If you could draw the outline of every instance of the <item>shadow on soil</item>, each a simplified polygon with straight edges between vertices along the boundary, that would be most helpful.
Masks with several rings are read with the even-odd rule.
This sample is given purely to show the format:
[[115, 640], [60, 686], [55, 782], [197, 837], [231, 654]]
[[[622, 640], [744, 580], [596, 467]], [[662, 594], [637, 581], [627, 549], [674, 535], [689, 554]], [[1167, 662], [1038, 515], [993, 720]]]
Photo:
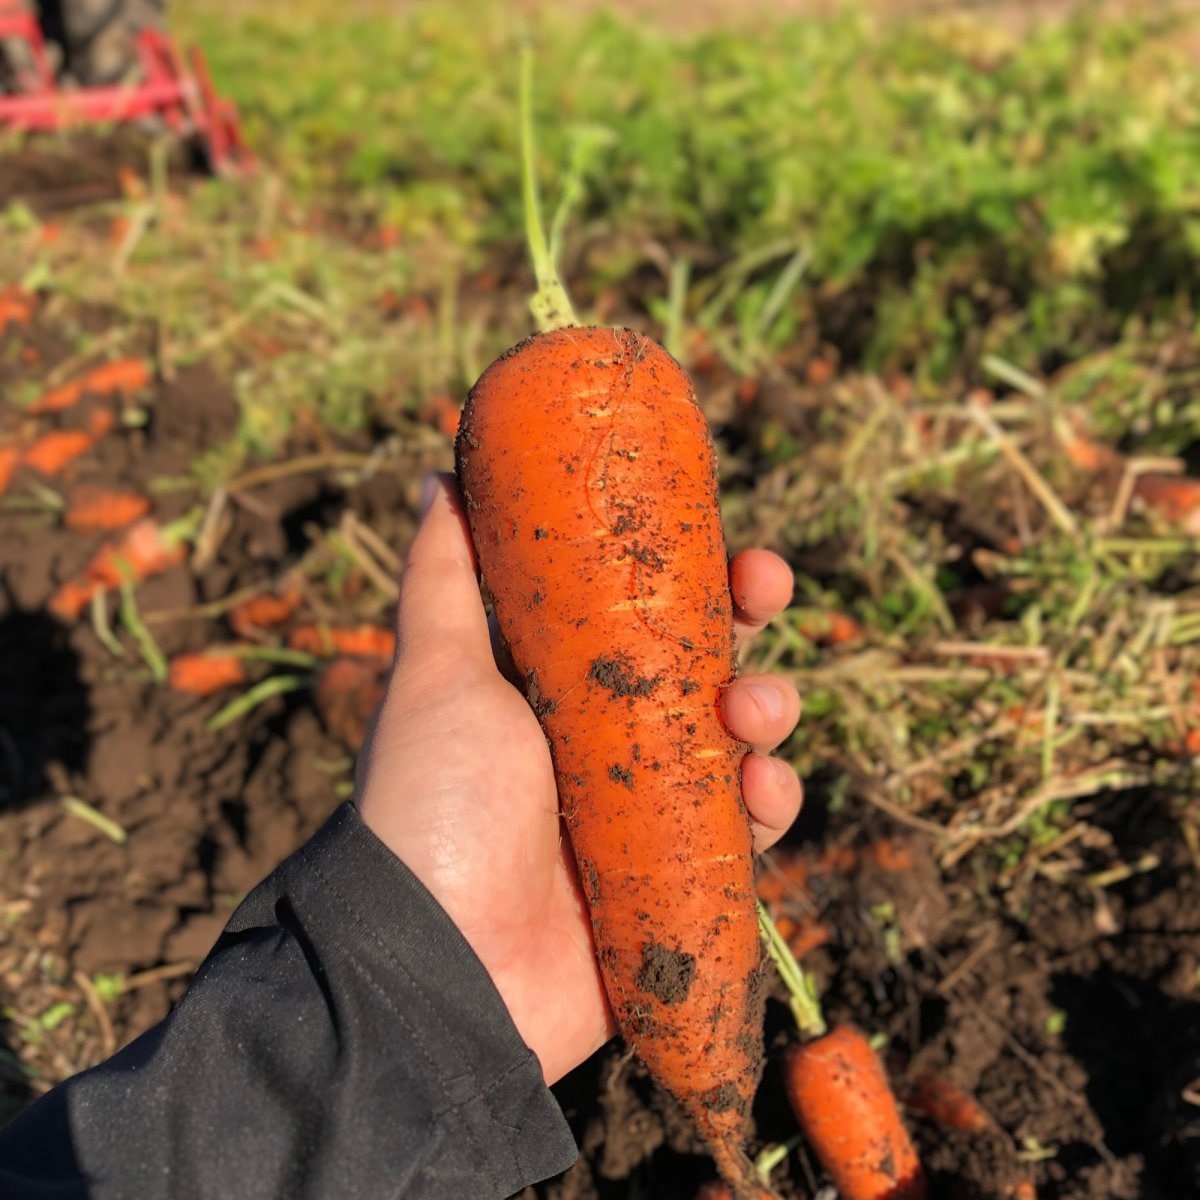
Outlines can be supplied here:
[[53, 762], [70, 771], [85, 771], [91, 747], [87, 730], [91, 709], [88, 692], [81, 679], [79, 658], [68, 642], [68, 631], [44, 612], [19, 610], [0, 601], [0, 813], [12, 811], [43, 793], [47, 785], [47, 767]]

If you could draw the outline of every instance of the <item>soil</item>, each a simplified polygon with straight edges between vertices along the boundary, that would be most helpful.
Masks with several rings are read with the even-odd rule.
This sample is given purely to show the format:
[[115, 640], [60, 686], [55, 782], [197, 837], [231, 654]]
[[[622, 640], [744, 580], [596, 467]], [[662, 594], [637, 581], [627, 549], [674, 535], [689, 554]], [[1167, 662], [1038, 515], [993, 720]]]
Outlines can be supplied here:
[[[859, 804], [831, 804], [817, 778], [789, 843], [800, 848], [859, 845], [899, 832], [909, 840], [916, 865], [902, 873], [869, 866], [813, 878], [805, 904], [836, 933], [808, 958], [829, 1016], [885, 1036], [883, 1054], [898, 1092], [932, 1069], [972, 1091], [995, 1123], [989, 1134], [958, 1134], [909, 1114], [936, 1200], [1000, 1200], [1021, 1179], [1033, 1179], [1043, 1200], [1173, 1200], [1200, 1193], [1200, 1020], [1200, 883], [1167, 801], [1153, 793], [1096, 803], [1091, 818], [1132, 856], [1156, 854], [1158, 867], [1104, 885], [1039, 878], [1019, 886], [984, 876], [975, 856], [942, 870], [933, 845]], [[206, 724], [225, 701], [178, 696], [156, 683], [127, 635], [122, 658], [107, 650], [88, 621], [64, 626], [45, 607], [55, 587], [82, 567], [100, 540], [66, 532], [35, 490], [15, 489], [28, 503], [0, 510], [0, 1010], [0, 1119], [65, 1076], [105, 1057], [167, 1014], [242, 895], [324, 821], [352, 774], [343, 720], [324, 725], [307, 689], [274, 698], [215, 733]], [[284, 474], [238, 493], [204, 566], [192, 561], [138, 586], [137, 606], [165, 655], [230, 639], [212, 603], [251, 585], [272, 586], [350, 512], [399, 552], [411, 535], [415, 495], [424, 471], [449, 459], [443, 450], [412, 450], [364, 483], [317, 470]], [[555, 1087], [581, 1148], [580, 1162], [562, 1177], [526, 1191], [522, 1200], [602, 1200], [688, 1197], [712, 1172], [688, 1120], [615, 1042]], [[237, 413], [229, 387], [209, 366], [197, 363], [136, 398], [146, 424], [123, 426], [77, 464], [73, 478], [141, 488], [154, 497], [156, 517], [173, 520], [201, 501], [182, 481], [196, 456], [228, 439]], [[3, 389], [41, 379], [69, 357], [69, 333], [43, 313], [0, 337]], [[777, 1065], [790, 1034], [788, 1012], [777, 990], [767, 1008], [768, 1069], [754, 1109], [755, 1149], [793, 1137]], [[388, 615], [385, 604], [352, 578], [335, 597], [313, 585], [296, 620]], [[774, 1177], [785, 1200], [819, 1194], [820, 1173], [800, 1144]], [[61, 181], [36, 197], [48, 211], [78, 201]], [[75, 797], [124, 832], [117, 838], [64, 802]], [[331, 448], [297, 440], [284, 462]], [[0, 432], [11, 433], [27, 419], [4, 405]], [[18, 175], [0, 163], [0, 204]], [[370, 449], [367, 436], [339, 449]]]

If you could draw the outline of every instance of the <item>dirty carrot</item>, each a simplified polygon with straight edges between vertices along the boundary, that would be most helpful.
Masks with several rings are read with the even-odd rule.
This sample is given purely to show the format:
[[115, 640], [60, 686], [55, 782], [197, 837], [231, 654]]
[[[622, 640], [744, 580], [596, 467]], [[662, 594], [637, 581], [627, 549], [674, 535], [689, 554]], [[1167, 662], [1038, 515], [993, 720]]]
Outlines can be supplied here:
[[1200, 478], [1154, 473], [1148, 473], [1137, 476], [1134, 484], [1133, 495], [1168, 520], [1179, 525], [1183, 532], [1193, 536], [1200, 534]]
[[80, 484], [70, 491], [63, 516], [64, 526], [75, 532], [112, 532], [131, 524], [148, 513], [151, 507], [150, 499], [137, 492], [91, 484]]
[[368, 625], [338, 628], [315, 624], [299, 625], [288, 636], [288, 647], [322, 657], [338, 655], [391, 661], [395, 650], [395, 633], [390, 629]]
[[924, 1200], [927, 1182], [882, 1066], [864, 1032], [847, 1024], [828, 1031], [813, 986], [764, 908], [759, 909], [759, 921], [764, 942], [786, 988], [801, 1040], [786, 1049], [784, 1065], [785, 1089], [796, 1120], [819, 1161], [845, 1200]]
[[529, 57], [522, 55], [525, 211], [540, 289], [532, 306], [542, 330], [488, 366], [468, 396], [456, 444], [457, 473], [482, 571], [500, 628], [553, 752], [559, 795], [589, 912], [603, 981], [620, 1031], [651, 1072], [689, 1114], [738, 1200], [753, 1198], [758, 1188], [744, 1150], [750, 1104], [762, 1071], [762, 1011], [751, 829], [740, 793], [740, 764], [746, 748], [729, 736], [718, 714], [718, 697], [735, 672], [732, 607], [718, 497], [715, 450], [691, 383], [667, 351], [633, 331], [577, 326], [538, 219], [529, 130]]
[[252, 597], [236, 605], [228, 614], [229, 625], [240, 637], [250, 637], [254, 632], [277, 627], [285, 623], [294, 615], [302, 600], [302, 593], [298, 587], [291, 586], [278, 595], [267, 592]]
[[947, 1129], [964, 1132], [983, 1133], [993, 1128], [994, 1124], [977, 1100], [965, 1089], [943, 1075], [927, 1072], [919, 1077], [905, 1096], [905, 1102], [908, 1107]]
[[102, 545], [81, 573], [63, 584], [50, 599], [49, 606], [51, 612], [63, 619], [77, 619], [98, 589], [116, 589], [126, 580], [137, 583], [183, 562], [186, 557], [185, 539], [194, 528], [195, 520], [190, 516], [168, 526], [162, 526], [149, 517], [142, 518], [114, 539]]
[[170, 660], [167, 681], [172, 690], [200, 697], [205, 697], [247, 681], [246, 658], [228, 651], [205, 651], [201, 652], [180, 654]]
[[785, 1088], [794, 1113], [816, 1155], [844, 1200], [920, 1200], [925, 1194], [924, 1176], [881, 1064], [864, 1032], [851, 1026], [840, 1026], [814, 1041], [790, 1046], [784, 1064]]

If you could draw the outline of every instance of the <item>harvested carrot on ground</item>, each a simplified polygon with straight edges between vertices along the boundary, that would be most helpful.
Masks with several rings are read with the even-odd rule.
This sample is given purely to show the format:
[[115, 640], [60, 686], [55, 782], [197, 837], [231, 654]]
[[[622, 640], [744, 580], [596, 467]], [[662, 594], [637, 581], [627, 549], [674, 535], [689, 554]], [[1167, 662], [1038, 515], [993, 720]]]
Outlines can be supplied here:
[[168, 685], [172, 690], [200, 697], [205, 697], [247, 681], [246, 659], [233, 652], [213, 650], [179, 655], [170, 660], [167, 679]]
[[25, 450], [22, 456], [22, 464], [47, 476], [59, 475], [70, 464], [90, 450], [96, 441], [87, 430], [55, 430], [42, 435], [33, 441]]
[[64, 526], [75, 532], [112, 532], [125, 527], [147, 514], [152, 506], [149, 498], [136, 492], [92, 484], [81, 484], [70, 490], [63, 516]]
[[195, 519], [190, 515], [168, 526], [162, 526], [149, 517], [144, 517], [113, 540], [102, 545], [83, 572], [63, 584], [50, 599], [49, 606], [51, 612], [63, 619], [77, 619], [97, 591], [117, 588], [126, 580], [137, 583], [183, 562], [187, 554], [186, 538], [194, 531]]
[[836, 610], [802, 609], [796, 613], [797, 629], [801, 636], [820, 645], [835, 646], [862, 639], [863, 630], [860, 624], [849, 615]]
[[108, 362], [93, 368], [86, 373], [80, 382], [83, 391], [98, 395], [107, 395], [116, 393], [129, 394], [143, 389], [149, 385], [152, 377], [149, 366], [141, 359], [127, 358]]
[[14, 475], [21, 462], [22, 454], [21, 450], [15, 446], [0, 446], [0, 495], [4, 494], [10, 485]]
[[905, 1096], [905, 1103], [910, 1108], [945, 1128], [961, 1132], [984, 1133], [994, 1128], [994, 1122], [974, 1097], [962, 1087], [944, 1076], [930, 1072], [920, 1076]]
[[315, 624], [297, 626], [288, 636], [288, 647], [321, 657], [343, 656], [377, 659], [390, 662], [395, 652], [395, 634], [393, 630], [367, 625], [354, 627], [338, 628]]
[[294, 615], [302, 600], [301, 590], [296, 586], [290, 586], [280, 594], [266, 592], [243, 601], [230, 610], [227, 617], [230, 626], [239, 636], [248, 637], [255, 632], [278, 627], [286, 622]]
[[469, 394], [456, 443], [457, 472], [482, 572], [503, 635], [551, 746], [562, 807], [591, 920], [601, 972], [619, 1029], [648, 1068], [691, 1116], [738, 1200], [751, 1200], [759, 1191], [744, 1149], [750, 1105], [762, 1070], [762, 1006], [751, 828], [741, 796], [740, 767], [746, 748], [727, 734], [717, 710], [720, 692], [735, 673], [731, 601], [712, 440], [687, 375], [661, 347], [629, 330], [576, 327], [536, 215], [528, 114], [529, 58], [523, 61], [526, 210], [540, 287], [534, 306], [543, 330], [490, 365]]
[[0, 335], [10, 327], [18, 327], [27, 325], [31, 318], [35, 301], [33, 294], [19, 287], [0, 288]]
[[73, 407], [83, 395], [80, 381], [72, 381], [54, 388], [46, 392], [36, 401], [27, 408], [26, 412], [31, 415], [43, 415], [64, 411]]

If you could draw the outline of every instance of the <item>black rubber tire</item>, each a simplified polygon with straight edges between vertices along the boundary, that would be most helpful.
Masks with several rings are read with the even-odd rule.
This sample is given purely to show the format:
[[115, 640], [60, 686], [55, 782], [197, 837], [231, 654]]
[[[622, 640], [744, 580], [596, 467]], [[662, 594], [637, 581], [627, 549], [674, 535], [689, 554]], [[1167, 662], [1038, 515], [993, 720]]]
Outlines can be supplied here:
[[62, 46], [63, 71], [77, 83], [92, 86], [115, 83], [129, 76], [137, 65], [135, 38], [141, 28], [163, 28], [165, 0], [39, 0], [38, 13], [46, 37]]

